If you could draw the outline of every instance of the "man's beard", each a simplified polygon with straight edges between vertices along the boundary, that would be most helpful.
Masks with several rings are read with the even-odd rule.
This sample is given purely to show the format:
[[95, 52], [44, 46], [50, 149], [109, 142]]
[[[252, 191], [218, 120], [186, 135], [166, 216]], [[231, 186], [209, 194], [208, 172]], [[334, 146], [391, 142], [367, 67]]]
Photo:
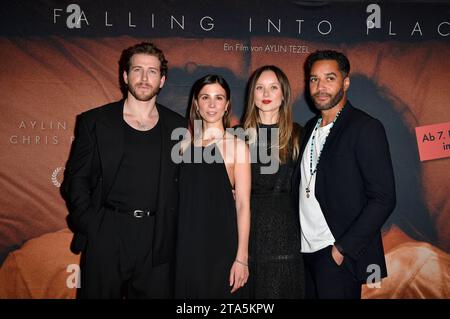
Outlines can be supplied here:
[[332, 108], [338, 104], [342, 99], [344, 95], [344, 90], [342, 86], [341, 89], [333, 96], [329, 94], [325, 93], [326, 94], [322, 93], [323, 94], [321, 95], [326, 95], [330, 97], [330, 99], [328, 103], [322, 104], [316, 101], [316, 97], [322, 94], [319, 93], [314, 94], [312, 97], [314, 103], [316, 108], [320, 111], [328, 110]]
[[159, 93], [159, 88], [154, 88], [150, 85], [146, 85], [151, 89], [148, 91], [139, 93], [137, 92], [138, 88], [136, 87], [144, 85], [141, 83], [137, 83], [136, 85], [132, 85], [128, 84], [128, 90], [136, 99], [136, 100], [145, 102], [150, 100]]

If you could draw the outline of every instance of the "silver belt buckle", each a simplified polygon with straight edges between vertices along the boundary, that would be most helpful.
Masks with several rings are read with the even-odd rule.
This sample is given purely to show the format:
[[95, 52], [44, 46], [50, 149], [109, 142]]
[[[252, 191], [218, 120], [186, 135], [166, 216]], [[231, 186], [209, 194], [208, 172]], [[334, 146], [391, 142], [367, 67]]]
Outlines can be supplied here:
[[134, 210], [133, 215], [135, 216], [133, 217], [140, 218], [144, 217], [144, 211], [142, 210]]

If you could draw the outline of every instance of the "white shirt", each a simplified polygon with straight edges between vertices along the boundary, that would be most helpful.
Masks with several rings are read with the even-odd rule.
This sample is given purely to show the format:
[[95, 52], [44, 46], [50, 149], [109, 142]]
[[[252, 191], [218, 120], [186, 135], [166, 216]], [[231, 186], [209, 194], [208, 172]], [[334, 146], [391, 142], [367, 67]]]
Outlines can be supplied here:
[[[313, 176], [311, 180], [310, 166], [311, 150], [311, 140], [314, 134], [316, 135], [314, 140], [312, 160], [313, 160], [312, 171], [316, 168], [317, 161], [320, 151], [333, 124], [333, 122], [323, 127], [319, 127], [311, 136], [304, 151], [301, 162], [301, 179], [299, 192], [300, 196], [299, 201], [299, 210], [301, 229], [301, 251], [304, 253], [310, 253], [315, 252], [323, 248], [334, 244], [335, 239], [331, 232], [321, 209], [320, 205], [315, 196], [315, 186], [317, 171]], [[309, 182], [310, 195], [308, 199], [306, 195], [306, 188]]]

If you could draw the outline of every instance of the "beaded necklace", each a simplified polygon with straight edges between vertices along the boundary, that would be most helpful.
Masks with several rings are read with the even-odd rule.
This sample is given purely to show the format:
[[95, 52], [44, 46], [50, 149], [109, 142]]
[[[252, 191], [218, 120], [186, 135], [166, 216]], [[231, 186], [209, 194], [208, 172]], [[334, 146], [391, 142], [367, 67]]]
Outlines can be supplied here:
[[306, 193], [306, 197], [309, 198], [310, 196], [310, 185], [313, 177], [317, 170], [318, 164], [319, 164], [320, 156], [325, 144], [328, 137], [335, 123], [343, 109], [343, 107], [336, 115], [331, 125], [331, 127], [327, 135], [326, 136], [318, 155], [316, 165], [313, 171], [313, 157], [314, 143], [318, 128], [319, 128], [322, 121], [322, 117], [319, 118], [314, 129], [313, 134], [311, 138], [310, 155], [310, 173], [311, 175], [308, 183], [305, 189]]

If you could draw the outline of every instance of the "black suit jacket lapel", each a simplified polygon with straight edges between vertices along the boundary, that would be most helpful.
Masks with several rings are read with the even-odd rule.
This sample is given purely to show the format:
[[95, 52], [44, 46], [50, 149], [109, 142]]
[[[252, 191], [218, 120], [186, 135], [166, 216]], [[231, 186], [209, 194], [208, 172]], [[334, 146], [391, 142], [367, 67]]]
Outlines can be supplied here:
[[333, 161], [333, 155], [335, 151], [334, 144], [339, 142], [339, 139], [343, 130], [344, 130], [348, 123], [350, 119], [353, 108], [348, 101], [345, 106], [335, 123], [331, 129], [330, 133], [327, 138], [324, 146], [320, 155], [319, 163], [317, 168], [315, 190], [316, 198], [320, 199], [320, 194], [321, 186], [323, 182], [324, 174], [324, 167], [329, 166], [327, 165]]
[[106, 197], [110, 191], [116, 176], [123, 154], [124, 133], [123, 130], [123, 99], [109, 108], [105, 110], [97, 124], [97, 139], [99, 154], [100, 155], [103, 179], [103, 197]]
[[161, 137], [161, 142], [160, 165], [159, 181], [158, 198], [158, 211], [162, 213], [163, 211], [164, 200], [166, 193], [166, 188], [167, 184], [171, 185], [171, 181], [166, 180], [167, 176], [168, 165], [172, 162], [170, 156], [171, 152], [169, 149], [171, 145], [171, 132], [169, 132], [170, 128], [168, 126], [167, 120], [165, 116], [164, 112], [158, 104], [156, 104], [159, 116]]

